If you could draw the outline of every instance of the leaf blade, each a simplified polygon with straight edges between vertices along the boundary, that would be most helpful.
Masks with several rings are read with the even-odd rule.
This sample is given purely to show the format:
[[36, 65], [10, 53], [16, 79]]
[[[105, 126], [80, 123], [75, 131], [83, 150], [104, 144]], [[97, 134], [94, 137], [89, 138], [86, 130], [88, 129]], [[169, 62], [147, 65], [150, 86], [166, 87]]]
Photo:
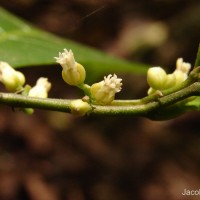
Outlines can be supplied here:
[[58, 52], [63, 50], [63, 48], [72, 49], [78, 62], [86, 66], [86, 70], [88, 70], [96, 73], [115, 72], [131, 72], [135, 73], [140, 74], [146, 73], [147, 66], [143, 64], [133, 63], [110, 56], [109, 56], [104, 53], [88, 47], [66, 39], [62, 39], [49, 33], [40, 30], [36, 28], [21, 20], [2, 8], [0, 8], [0, 59], [9, 63], [15, 68], [29, 66], [43, 65], [47, 65], [56, 64], [54, 57], [58, 55]]

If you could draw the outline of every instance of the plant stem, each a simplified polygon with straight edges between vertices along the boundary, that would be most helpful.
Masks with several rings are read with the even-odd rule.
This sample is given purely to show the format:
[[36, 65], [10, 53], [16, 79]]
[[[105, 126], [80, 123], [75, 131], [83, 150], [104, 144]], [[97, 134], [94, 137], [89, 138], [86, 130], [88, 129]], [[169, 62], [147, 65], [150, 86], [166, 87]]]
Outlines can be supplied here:
[[[169, 118], [174, 117], [174, 112], [177, 116], [177, 112], [179, 115], [185, 108], [185, 111], [192, 110], [199, 110], [199, 105], [191, 107], [184, 106], [188, 102], [188, 97], [196, 96], [200, 96], [200, 67], [195, 67], [192, 71], [186, 81], [179, 85], [170, 89], [162, 91], [137, 100], [114, 100], [111, 105], [107, 105], [103, 106], [90, 103], [92, 109], [86, 114], [91, 115], [121, 115], [144, 116], [152, 119]], [[74, 99], [63, 99], [41, 98], [37, 98], [11, 93], [0, 93], [0, 104], [7, 105], [12, 107], [29, 108], [33, 108], [64, 112], [71, 113], [70, 107], [71, 103]], [[90, 96], [90, 86], [86, 84], [82, 84], [77, 87], [82, 89], [86, 95]], [[184, 107], [181, 111], [180, 106]]]
[[[187, 87], [175, 92], [165, 96], [157, 98], [150, 102], [146, 102], [144, 103], [139, 100], [130, 100], [134, 103], [131, 105], [127, 104], [127, 100], [116, 100], [112, 103], [114, 104], [103, 106], [90, 104], [93, 108], [89, 114], [94, 115], [126, 115], [139, 116], [143, 116], [151, 118], [153, 117], [155, 113], [159, 116], [157, 111], [165, 108], [191, 96], [196, 96], [200, 95], [200, 83], [196, 82]], [[43, 109], [48, 110], [65, 112], [69, 113], [71, 112], [70, 107], [70, 102], [74, 100], [57, 99], [47, 98], [36, 98], [23, 96], [18, 94], [8, 93], [0, 93], [0, 104], [8, 105], [12, 107], [31, 108]], [[128, 100], [129, 104], [131, 102]], [[163, 117], [163, 112], [162, 115]]]
[[82, 91], [83, 89], [84, 94], [90, 97], [91, 95], [90, 90], [90, 86], [84, 83], [81, 84], [76, 87], [79, 87]]
[[0, 104], [2, 104], [7, 105], [12, 107], [29, 108], [34, 108], [48, 110], [66, 112], [70, 112], [70, 110], [69, 103], [72, 101], [70, 100], [59, 99], [45, 98], [39, 98], [29, 97], [17, 94], [9, 93], [0, 93]]

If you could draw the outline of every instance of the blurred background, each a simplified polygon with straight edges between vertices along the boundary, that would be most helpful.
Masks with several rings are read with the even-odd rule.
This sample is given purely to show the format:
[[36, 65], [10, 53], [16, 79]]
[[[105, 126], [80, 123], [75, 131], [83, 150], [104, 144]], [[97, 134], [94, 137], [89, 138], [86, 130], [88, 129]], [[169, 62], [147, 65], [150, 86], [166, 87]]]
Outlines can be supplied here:
[[[7, 200], [146, 200], [195, 200], [200, 198], [199, 196], [183, 196], [184, 189], [195, 190], [200, 188], [200, 140], [199, 129], [200, 113], [189, 113], [172, 120], [158, 122], [143, 118], [127, 117], [85, 117], [81, 118], [62, 113], [36, 110], [34, 114], [30, 116], [2, 105], [0, 111], [0, 200]], [[42, 29], [62, 37], [71, 39], [125, 59], [144, 63], [154, 66], [160, 65], [170, 72], [175, 68], [175, 62], [178, 57], [183, 57], [185, 61], [194, 64], [200, 38], [200, 0], [122, 0], [33, 0], [0, 0], [0, 5], [20, 17]], [[61, 68], [57, 65], [34, 68], [22, 69], [30, 84], [34, 84], [38, 76], [47, 76], [53, 85], [50, 97], [61, 98], [74, 98], [80, 96], [79, 91], [66, 85], [60, 77]], [[144, 76], [138, 75], [122, 74], [124, 82], [123, 92], [117, 97], [138, 98], [145, 96], [148, 87]]]

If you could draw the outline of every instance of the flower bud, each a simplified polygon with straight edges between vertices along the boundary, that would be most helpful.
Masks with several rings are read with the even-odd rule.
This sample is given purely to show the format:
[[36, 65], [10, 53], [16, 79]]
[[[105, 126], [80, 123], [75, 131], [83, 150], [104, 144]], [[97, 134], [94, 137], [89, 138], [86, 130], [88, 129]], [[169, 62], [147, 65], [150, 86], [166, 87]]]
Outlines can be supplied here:
[[172, 87], [175, 86], [176, 82], [176, 76], [173, 74], [167, 74], [167, 76], [166, 81], [165, 81], [162, 89], [167, 89]]
[[153, 67], [148, 70], [147, 75], [147, 81], [150, 86], [150, 88], [147, 93], [149, 95], [153, 93], [157, 90], [164, 90], [170, 88], [179, 84], [186, 80], [188, 76], [189, 70], [190, 72], [191, 64], [189, 63], [183, 62], [183, 60], [182, 58], [178, 58], [176, 62], [176, 70], [171, 74], [166, 74], [166, 73], [162, 68], [158, 67]]
[[187, 79], [189, 71], [190, 71], [191, 65], [190, 63], [183, 62], [183, 59], [182, 58], [178, 58], [176, 64], [176, 70], [172, 73], [175, 75], [176, 79], [176, 85], [180, 84], [181, 83]]
[[84, 68], [81, 64], [77, 63], [76, 70], [70, 69], [66, 71], [67, 70], [63, 70], [62, 73], [62, 77], [64, 81], [70, 85], [78, 86], [79, 85], [85, 81], [86, 73]]
[[90, 89], [92, 97], [97, 103], [104, 105], [109, 104], [114, 100], [115, 96], [116, 93], [121, 91], [122, 82], [121, 84], [122, 79], [118, 78], [114, 73], [113, 78], [112, 75], [108, 75], [108, 77], [104, 77], [104, 80], [98, 83], [93, 84]]
[[152, 87], [154, 89], [158, 90], [162, 89], [167, 79], [167, 75], [165, 71], [160, 67], [152, 67], [151, 69], [150, 67], [147, 73], [147, 81], [151, 88]]
[[5, 86], [8, 91], [13, 92], [17, 91], [19, 89], [23, 86], [25, 82], [25, 78], [23, 74], [21, 72], [17, 71], [11, 67], [8, 63], [4, 62], [0, 62], [0, 82], [2, 82]]
[[30, 108], [23, 108], [22, 110], [25, 114], [30, 115], [32, 115], [34, 113], [34, 109]]
[[104, 105], [109, 104], [113, 101], [115, 97], [115, 93], [113, 92], [106, 92], [106, 91], [102, 89], [104, 84], [103, 85], [103, 80], [102, 82], [96, 83], [91, 86], [91, 90], [92, 98], [98, 103]]
[[59, 57], [55, 57], [57, 63], [58, 63], [62, 66], [63, 70], [62, 71], [62, 77], [64, 81], [70, 85], [78, 86], [79, 85], [85, 82], [86, 73], [84, 67], [80, 64], [75, 61], [73, 53], [70, 49], [70, 51], [66, 51], [68, 50], [66, 49], [65, 48], [63, 53], [59, 53]]
[[176, 62], [176, 70], [179, 70], [183, 72], [184, 73], [188, 74], [191, 68], [191, 64], [189, 63], [184, 62], [183, 59], [184, 58], [178, 58]]
[[176, 79], [176, 85], [180, 84], [181, 83], [187, 79], [188, 75], [185, 73], [179, 70], [175, 70], [173, 74], [175, 75]]
[[78, 99], [76, 100], [72, 100], [69, 106], [70, 106], [71, 113], [74, 114], [81, 116], [83, 116], [89, 112], [92, 108], [88, 103], [81, 100], [82, 99]]
[[32, 88], [30, 90], [28, 94], [28, 96], [33, 97], [43, 98], [47, 98], [48, 97], [48, 93], [51, 88], [51, 83], [47, 81], [49, 80], [46, 78], [41, 77], [41, 78], [38, 79], [35, 86]]

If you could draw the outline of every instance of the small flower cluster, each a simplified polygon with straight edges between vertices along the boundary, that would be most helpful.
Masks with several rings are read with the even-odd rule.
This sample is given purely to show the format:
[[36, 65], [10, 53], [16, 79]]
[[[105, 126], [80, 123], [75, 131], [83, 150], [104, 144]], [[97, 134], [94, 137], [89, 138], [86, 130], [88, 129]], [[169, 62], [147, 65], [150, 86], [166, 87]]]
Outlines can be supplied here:
[[63, 68], [62, 72], [62, 76], [65, 82], [69, 84], [70, 85], [76, 86], [83, 83], [85, 81], [86, 73], [84, 67], [80, 64], [75, 61], [73, 53], [70, 49], [70, 51], [66, 51], [68, 50], [66, 49], [65, 48], [63, 53], [59, 53], [59, 57], [55, 57], [57, 63], [59, 63], [62, 67]]
[[[115, 97], [115, 94], [121, 91], [122, 82], [121, 84], [122, 79], [118, 78], [114, 73], [113, 77], [111, 74], [106, 77], [105, 76], [103, 81], [102, 81], [89, 86], [84, 83], [86, 77], [86, 73], [84, 67], [80, 64], [75, 61], [74, 56], [72, 51], [64, 49], [64, 52], [60, 53], [58, 57], [55, 57], [57, 63], [59, 63], [62, 67], [62, 76], [64, 81], [70, 85], [76, 86], [83, 89], [84, 90], [83, 88], [87, 88], [89, 87], [89, 101], [98, 104], [102, 105], [106, 105], [111, 104]], [[91, 110], [91, 106], [86, 102], [81, 100], [77, 101], [76, 100], [71, 103], [71, 108], [72, 112], [80, 115], [84, 115], [86, 113], [90, 110]]]
[[9, 92], [14, 92], [21, 89], [25, 83], [25, 76], [20, 72], [13, 69], [8, 63], [4, 62], [0, 62], [0, 83], [1, 81]]
[[25, 82], [25, 78], [24, 74], [18, 71], [13, 68], [6, 62], [0, 62], [0, 81], [5, 87], [9, 92], [13, 92], [20, 93], [23, 95], [33, 97], [43, 98], [47, 98], [48, 97], [48, 93], [51, 88], [51, 84], [48, 80], [47, 78], [42, 77], [38, 79], [35, 86], [31, 88], [29, 85], [25, 85], [24, 87]]
[[114, 100], [115, 96], [115, 94], [121, 91], [122, 82], [121, 84], [122, 79], [118, 78], [117, 77], [115, 73], [113, 76], [111, 74], [106, 77], [104, 77], [104, 80], [98, 83], [93, 84], [91, 87], [91, 94], [93, 98], [94, 98], [97, 103], [104, 105], [109, 104]]
[[187, 79], [188, 75], [189, 72], [191, 68], [191, 64], [189, 63], [184, 62], [182, 58], [178, 58], [176, 62], [176, 67], [175, 71], [171, 74], [167, 74], [164, 69], [163, 69], [160, 67], [153, 67], [148, 70], [147, 75], [147, 81], [150, 86], [148, 93], [149, 95], [153, 93], [157, 90], [161, 91], [178, 85]]

